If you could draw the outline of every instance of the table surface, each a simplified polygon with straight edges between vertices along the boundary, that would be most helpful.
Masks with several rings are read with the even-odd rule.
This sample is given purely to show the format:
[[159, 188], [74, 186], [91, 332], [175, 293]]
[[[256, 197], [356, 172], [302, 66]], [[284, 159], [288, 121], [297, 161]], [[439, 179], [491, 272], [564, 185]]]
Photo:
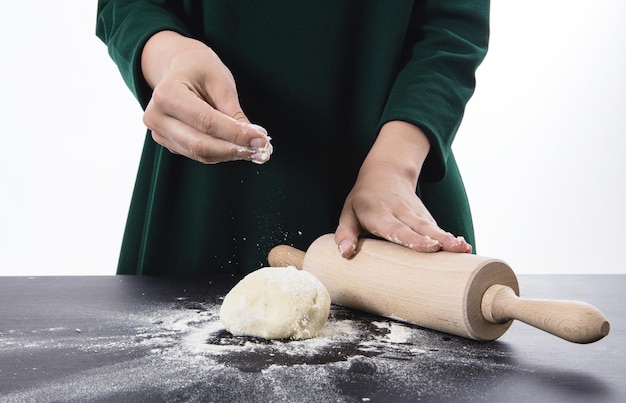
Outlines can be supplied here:
[[519, 279], [522, 297], [581, 300], [593, 304], [605, 313], [611, 324], [611, 334], [594, 344], [580, 345], [567, 342], [521, 323], [516, 323], [496, 342], [477, 342], [335, 306], [321, 337], [303, 341], [267, 341], [251, 338], [234, 338], [219, 324], [219, 308], [222, 298], [239, 279], [231, 277], [188, 278], [127, 276], [43, 277], [0, 277], [0, 401], [238, 401], [339, 402], [388, 401], [599, 402], [626, 401], [625, 309], [621, 296], [626, 287], [626, 275], [522, 275]]

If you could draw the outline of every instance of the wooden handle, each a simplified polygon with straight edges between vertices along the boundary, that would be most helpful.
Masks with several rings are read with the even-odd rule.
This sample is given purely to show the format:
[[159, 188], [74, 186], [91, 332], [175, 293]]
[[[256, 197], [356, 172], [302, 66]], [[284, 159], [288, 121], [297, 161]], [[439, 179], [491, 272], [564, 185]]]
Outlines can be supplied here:
[[305, 252], [290, 246], [286, 245], [278, 245], [272, 249], [268, 255], [268, 261], [271, 267], [282, 267], [293, 266], [301, 270], [303, 269], [303, 264], [305, 256]]
[[484, 294], [481, 306], [483, 317], [488, 321], [494, 323], [504, 323], [513, 319], [518, 320], [571, 342], [585, 344], [597, 341], [609, 334], [610, 324], [600, 310], [589, 304], [577, 301], [565, 301], [519, 298], [511, 288], [501, 285], [492, 285]]

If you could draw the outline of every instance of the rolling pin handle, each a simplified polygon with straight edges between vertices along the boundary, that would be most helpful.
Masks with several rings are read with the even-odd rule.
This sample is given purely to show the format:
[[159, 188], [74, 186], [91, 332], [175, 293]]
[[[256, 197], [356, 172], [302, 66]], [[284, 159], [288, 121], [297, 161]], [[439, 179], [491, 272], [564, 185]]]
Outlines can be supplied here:
[[519, 298], [511, 288], [496, 284], [488, 288], [484, 294], [481, 305], [481, 309], [484, 319], [492, 323], [504, 323], [510, 320], [516, 319], [542, 330], [569, 341], [582, 344], [591, 343], [601, 339], [609, 333], [610, 325], [604, 315], [595, 307], [587, 303], [576, 301], [560, 301]]
[[294, 266], [302, 271], [305, 254], [305, 252], [290, 246], [286, 245], [279, 245], [273, 248], [272, 248], [268, 255], [268, 261], [271, 267], [281, 267]]

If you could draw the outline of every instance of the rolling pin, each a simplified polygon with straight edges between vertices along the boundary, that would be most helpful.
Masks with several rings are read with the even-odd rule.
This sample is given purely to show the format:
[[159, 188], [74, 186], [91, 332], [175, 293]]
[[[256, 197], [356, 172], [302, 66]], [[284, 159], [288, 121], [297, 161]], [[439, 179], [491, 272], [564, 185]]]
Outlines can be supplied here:
[[610, 323], [596, 307], [583, 302], [519, 298], [519, 286], [513, 270], [502, 260], [474, 255], [448, 252], [421, 253], [387, 241], [367, 238], [359, 240], [356, 255], [348, 260], [340, 256], [332, 234], [326, 234], [315, 240], [305, 252], [286, 245], [275, 246], [269, 253], [268, 260], [272, 267], [294, 266], [314, 274], [328, 289], [333, 303], [347, 307], [432, 329], [476, 340], [491, 341], [505, 333], [515, 319], [574, 343], [589, 343], [597, 341], [609, 333]]

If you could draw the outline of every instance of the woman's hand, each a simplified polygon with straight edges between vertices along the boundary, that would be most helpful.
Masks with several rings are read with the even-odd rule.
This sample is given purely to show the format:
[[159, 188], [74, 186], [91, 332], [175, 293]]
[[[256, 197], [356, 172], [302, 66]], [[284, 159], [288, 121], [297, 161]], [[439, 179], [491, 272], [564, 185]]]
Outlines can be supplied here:
[[263, 164], [269, 159], [272, 149], [267, 132], [262, 127], [251, 124], [241, 109], [234, 80], [230, 71], [213, 51], [203, 43], [170, 31], [162, 31], [152, 36], [144, 47], [141, 61], [142, 71], [147, 82], [155, 90], [143, 116], [144, 123], [151, 131], [154, 140], [174, 153], [183, 155], [203, 163], [216, 163], [235, 160], [248, 160]]
[[346, 199], [335, 235], [335, 240], [343, 257], [351, 257], [355, 252], [359, 234], [366, 232], [421, 252], [432, 252], [443, 250], [454, 252], [471, 253], [472, 247], [461, 237], [456, 237], [440, 228], [415, 192], [420, 171], [430, 147], [427, 138], [419, 128], [406, 122], [394, 121], [384, 125], [375, 143], [360, 169], [355, 185]]

